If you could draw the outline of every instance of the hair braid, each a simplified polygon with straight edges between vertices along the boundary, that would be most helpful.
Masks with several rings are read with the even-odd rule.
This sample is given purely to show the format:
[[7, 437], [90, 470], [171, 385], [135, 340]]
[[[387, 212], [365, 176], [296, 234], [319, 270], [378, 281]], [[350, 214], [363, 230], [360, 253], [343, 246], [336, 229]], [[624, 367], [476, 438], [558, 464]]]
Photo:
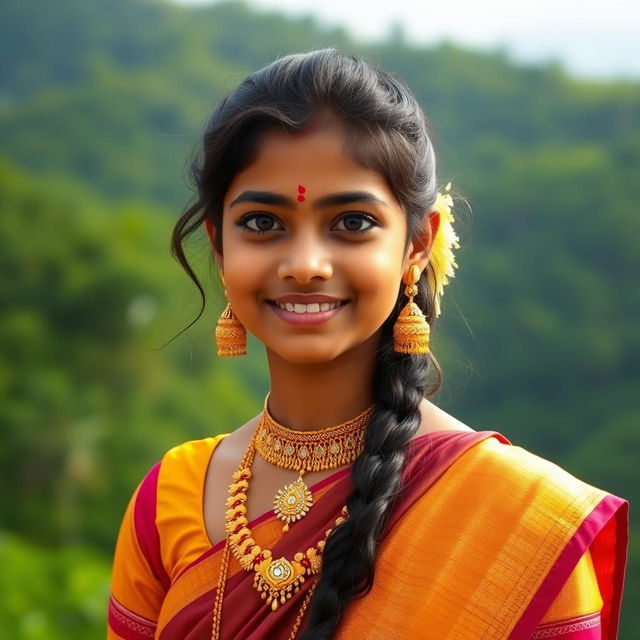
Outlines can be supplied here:
[[376, 405], [365, 434], [363, 451], [354, 463], [351, 474], [354, 490], [347, 502], [349, 518], [328, 537], [323, 553], [323, 568], [311, 603], [309, 623], [300, 640], [326, 640], [332, 636], [346, 607], [352, 599], [366, 595], [373, 585], [376, 555], [381, 533], [390, 515], [400, 489], [407, 448], [420, 425], [419, 406], [426, 388], [430, 357], [394, 353], [392, 346], [392, 326], [398, 313], [394, 313], [383, 326], [374, 379], [373, 388]]

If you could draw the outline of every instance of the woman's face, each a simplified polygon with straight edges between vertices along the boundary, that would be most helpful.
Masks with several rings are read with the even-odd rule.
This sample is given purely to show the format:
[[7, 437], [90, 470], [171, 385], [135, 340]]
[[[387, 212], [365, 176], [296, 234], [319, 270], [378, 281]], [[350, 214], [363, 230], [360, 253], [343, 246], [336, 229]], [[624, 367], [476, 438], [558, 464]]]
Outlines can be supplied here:
[[[218, 256], [231, 306], [245, 327], [281, 358], [296, 363], [315, 363], [329, 361], [368, 342], [375, 349], [379, 329], [394, 307], [402, 276], [413, 261], [425, 267], [428, 255], [421, 243], [417, 249], [411, 244], [405, 249], [407, 222], [401, 207], [382, 175], [359, 165], [343, 151], [344, 138], [340, 128], [330, 126], [300, 136], [278, 131], [264, 134], [255, 162], [234, 177], [225, 196], [223, 206], [223, 257]], [[215, 231], [207, 225], [213, 242]], [[430, 248], [430, 233], [428, 229], [426, 240]]]

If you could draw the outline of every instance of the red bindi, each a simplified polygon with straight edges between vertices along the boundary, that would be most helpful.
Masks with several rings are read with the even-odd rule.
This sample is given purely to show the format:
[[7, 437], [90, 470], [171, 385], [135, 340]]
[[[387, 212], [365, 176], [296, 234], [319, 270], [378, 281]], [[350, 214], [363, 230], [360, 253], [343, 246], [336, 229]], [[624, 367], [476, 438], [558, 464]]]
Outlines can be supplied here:
[[303, 185], [299, 184], [298, 187], [298, 194], [297, 199], [300, 203], [301, 202], [305, 201], [305, 197], [304, 195], [306, 191], [306, 189]]

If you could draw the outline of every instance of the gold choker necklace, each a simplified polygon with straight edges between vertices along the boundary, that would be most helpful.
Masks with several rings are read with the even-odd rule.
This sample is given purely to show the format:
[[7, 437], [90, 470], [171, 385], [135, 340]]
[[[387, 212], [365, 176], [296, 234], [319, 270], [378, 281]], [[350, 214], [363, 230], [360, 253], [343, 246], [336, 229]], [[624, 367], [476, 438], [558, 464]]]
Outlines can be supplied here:
[[292, 483], [279, 490], [274, 497], [274, 512], [279, 519], [284, 521], [283, 532], [288, 531], [290, 523], [299, 520], [307, 514], [312, 505], [312, 495], [302, 477], [305, 471], [315, 471], [332, 469], [347, 464], [351, 464], [360, 454], [363, 448], [364, 434], [373, 410], [373, 405], [351, 420], [321, 430], [305, 431], [295, 431], [276, 422], [268, 411], [268, 394], [264, 404], [264, 410], [257, 428], [255, 440], [255, 449], [266, 461], [278, 467], [299, 471], [299, 477]]
[[318, 430], [304, 431], [295, 431], [284, 426], [275, 421], [268, 410], [268, 394], [265, 400], [264, 410], [259, 422], [255, 444], [257, 452], [267, 461], [281, 468], [308, 471], [316, 471], [330, 469], [353, 462], [362, 451], [365, 430], [373, 410], [373, 405], [352, 419], [337, 425]]

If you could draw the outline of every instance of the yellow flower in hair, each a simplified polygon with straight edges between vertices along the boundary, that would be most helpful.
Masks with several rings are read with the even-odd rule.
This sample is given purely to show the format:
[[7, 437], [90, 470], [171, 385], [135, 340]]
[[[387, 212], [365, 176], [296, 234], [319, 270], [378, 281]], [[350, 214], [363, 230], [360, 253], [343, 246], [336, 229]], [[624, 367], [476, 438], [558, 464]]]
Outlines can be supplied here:
[[440, 214], [440, 222], [438, 230], [433, 241], [430, 257], [430, 261], [433, 271], [427, 270], [428, 283], [430, 288], [434, 293], [435, 313], [437, 318], [441, 313], [440, 302], [444, 287], [455, 274], [454, 269], [458, 267], [453, 252], [452, 248], [460, 248], [459, 239], [453, 228], [454, 217], [451, 211], [453, 201], [449, 191], [452, 183], [448, 183], [442, 192], [438, 193], [434, 207]]

